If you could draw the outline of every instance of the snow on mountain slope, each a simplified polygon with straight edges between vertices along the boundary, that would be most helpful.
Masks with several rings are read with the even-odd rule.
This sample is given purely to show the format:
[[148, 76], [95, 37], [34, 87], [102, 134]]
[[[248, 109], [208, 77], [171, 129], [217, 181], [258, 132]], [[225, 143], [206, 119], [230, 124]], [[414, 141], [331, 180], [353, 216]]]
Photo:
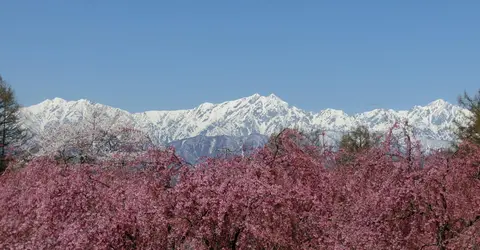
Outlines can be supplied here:
[[222, 156], [225, 154], [228, 156], [233, 154], [238, 155], [247, 154], [253, 150], [266, 144], [268, 140], [268, 136], [257, 134], [250, 134], [252, 135], [239, 137], [222, 135], [220, 136], [209, 136], [201, 135], [171, 142], [169, 145], [175, 147], [176, 153], [188, 162], [193, 163], [197, 162], [198, 159], [202, 157], [213, 157]]
[[100, 104], [96, 104], [84, 99], [76, 101], [66, 101], [60, 98], [55, 98], [52, 100], [48, 100], [32, 106], [23, 108], [20, 111], [20, 116], [28, 127], [34, 132], [40, 132], [50, 127], [54, 127], [63, 124], [74, 124], [86, 119], [91, 119], [96, 116], [113, 124], [122, 124], [129, 125], [134, 124], [134, 121], [128, 112], [115, 108]]
[[131, 126], [146, 132], [153, 138], [156, 143], [162, 144], [197, 136], [227, 136], [242, 137], [256, 133], [264, 135], [269, 135], [287, 127], [295, 127], [309, 130], [314, 129], [320, 129], [337, 133], [342, 133], [360, 124], [366, 125], [372, 130], [381, 132], [385, 131], [397, 121], [408, 119], [410, 125], [414, 126], [418, 139], [428, 140], [433, 147], [444, 145], [446, 141], [451, 141], [456, 139], [450, 129], [457, 112], [469, 112], [461, 108], [441, 100], [434, 101], [425, 106], [416, 106], [407, 111], [399, 111], [379, 109], [353, 115], [349, 115], [340, 110], [326, 109], [317, 113], [308, 112], [292, 106], [274, 95], [264, 96], [256, 94], [248, 97], [216, 104], [204, 103], [193, 109], [170, 111], [150, 111], [132, 114], [123, 110], [90, 102], [86, 100], [68, 101], [58, 98], [47, 100], [39, 104], [23, 108], [20, 115], [25, 121], [27, 126], [35, 132], [40, 132], [45, 128], [67, 123], [73, 124], [80, 121], [91, 119], [93, 113], [101, 113], [103, 119], [107, 120], [113, 124]]

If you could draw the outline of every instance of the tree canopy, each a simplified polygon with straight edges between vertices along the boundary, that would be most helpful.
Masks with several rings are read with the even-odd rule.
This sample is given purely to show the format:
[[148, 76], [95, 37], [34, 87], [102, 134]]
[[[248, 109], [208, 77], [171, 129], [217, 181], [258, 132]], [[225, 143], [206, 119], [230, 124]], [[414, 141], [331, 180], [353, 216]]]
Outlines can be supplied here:
[[379, 136], [369, 131], [368, 127], [360, 125], [353, 130], [343, 135], [340, 141], [340, 148], [348, 152], [352, 153], [356, 153], [366, 149], [368, 149], [378, 144], [380, 140]]

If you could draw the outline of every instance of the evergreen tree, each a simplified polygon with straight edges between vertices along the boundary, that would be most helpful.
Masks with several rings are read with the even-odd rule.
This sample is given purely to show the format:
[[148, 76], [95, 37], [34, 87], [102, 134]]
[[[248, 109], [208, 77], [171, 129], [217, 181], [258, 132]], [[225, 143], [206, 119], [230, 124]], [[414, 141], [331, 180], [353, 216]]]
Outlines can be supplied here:
[[476, 95], [472, 97], [465, 92], [463, 95], [458, 97], [458, 102], [461, 107], [467, 109], [472, 113], [467, 115], [461, 113], [459, 118], [455, 120], [455, 122], [457, 129], [456, 133], [460, 140], [468, 140], [476, 144], [480, 144], [480, 88]]

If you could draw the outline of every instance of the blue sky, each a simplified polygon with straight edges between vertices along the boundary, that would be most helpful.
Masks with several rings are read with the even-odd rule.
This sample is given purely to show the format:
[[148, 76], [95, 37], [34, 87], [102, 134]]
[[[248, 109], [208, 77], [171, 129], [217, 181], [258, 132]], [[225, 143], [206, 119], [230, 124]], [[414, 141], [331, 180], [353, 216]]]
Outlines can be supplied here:
[[69, 100], [88, 99], [134, 112], [192, 108], [204, 102], [217, 103], [259, 93], [263, 95], [274, 93], [288, 103], [309, 111], [318, 111], [325, 108], [344, 109], [348, 114], [379, 108], [408, 109], [415, 105], [422, 105], [439, 98], [455, 103], [456, 97], [465, 90], [473, 94], [480, 86], [480, 1], [264, 1], [256, 0], [234, 1], [151, 1], [91, 0], [69, 1], [5, 0], [0, 2], [0, 74], [15, 88], [19, 101], [26, 107], [48, 98], [59, 97]]

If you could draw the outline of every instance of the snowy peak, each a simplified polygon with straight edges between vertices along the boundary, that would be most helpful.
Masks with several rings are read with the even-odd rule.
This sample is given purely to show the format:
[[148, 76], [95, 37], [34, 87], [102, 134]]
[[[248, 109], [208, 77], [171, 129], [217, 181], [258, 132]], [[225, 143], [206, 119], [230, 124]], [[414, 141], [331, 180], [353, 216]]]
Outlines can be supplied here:
[[263, 96], [257, 93], [253, 94], [253, 95], [235, 100], [225, 102], [227, 103], [236, 102], [234, 103], [242, 102], [246, 102], [250, 104], [254, 104], [259, 103], [266, 105], [272, 106], [273, 105], [288, 106], [288, 103], [287, 103], [274, 94], [273, 93], [267, 96]]
[[436, 108], [440, 107], [444, 107], [450, 105], [452, 105], [442, 99], [437, 99], [439, 100], [436, 100], [432, 102], [431, 102], [426, 106], [429, 107]]
[[51, 100], [47, 100], [45, 101], [53, 104], [63, 104], [67, 102], [67, 101], [61, 98], [55, 97], [55, 98]]
[[38, 104], [33, 105], [29, 107], [28, 108], [28, 109], [32, 109], [36, 108], [39, 109], [43, 109], [48, 106], [56, 106], [63, 105], [67, 103], [67, 101], [61, 98], [55, 97], [57, 98], [52, 99], [48, 99]]
[[268, 101], [284, 104], [288, 104], [280, 98], [274, 94], [273, 93], [264, 98], [266, 99], [270, 100]]
[[276, 96], [276, 95], [272, 93], [273, 94], [268, 95], [268, 98], [273, 99], [280, 99], [280, 98]]

